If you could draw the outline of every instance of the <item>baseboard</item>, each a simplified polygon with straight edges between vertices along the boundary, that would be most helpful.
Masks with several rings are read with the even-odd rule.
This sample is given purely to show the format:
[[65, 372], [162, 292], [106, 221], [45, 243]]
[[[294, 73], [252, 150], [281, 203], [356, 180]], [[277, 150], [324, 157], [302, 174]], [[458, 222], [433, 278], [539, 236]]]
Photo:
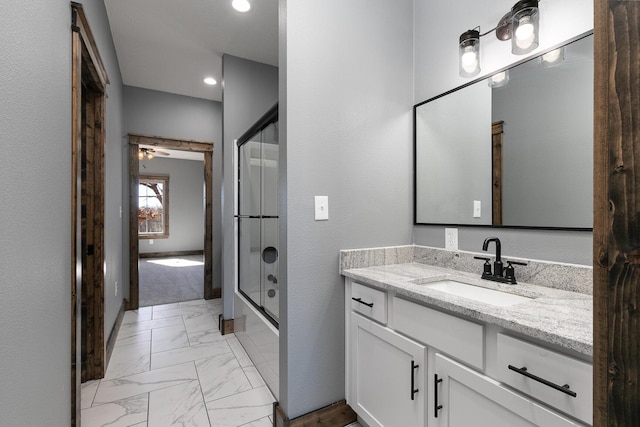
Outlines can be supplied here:
[[222, 335], [224, 335], [235, 332], [234, 331], [234, 319], [224, 319], [220, 313], [219, 318], [219, 329]]
[[357, 415], [344, 399], [330, 405], [291, 420], [286, 415], [277, 402], [274, 403], [273, 410], [274, 427], [296, 427], [319, 426], [343, 427], [357, 421]]
[[201, 250], [193, 250], [189, 251], [177, 251], [163, 252], [159, 252], [139, 253], [139, 259], [153, 258], [176, 257], [184, 256], [203, 255], [205, 251]]
[[110, 332], [109, 337], [106, 344], [105, 365], [105, 371], [109, 363], [115, 344], [118, 332], [122, 323], [124, 314], [127, 306], [129, 305], [128, 299], [123, 299], [115, 322], [113, 327]]
[[217, 299], [222, 297], [222, 289], [220, 288], [213, 288], [212, 291], [212, 299]]

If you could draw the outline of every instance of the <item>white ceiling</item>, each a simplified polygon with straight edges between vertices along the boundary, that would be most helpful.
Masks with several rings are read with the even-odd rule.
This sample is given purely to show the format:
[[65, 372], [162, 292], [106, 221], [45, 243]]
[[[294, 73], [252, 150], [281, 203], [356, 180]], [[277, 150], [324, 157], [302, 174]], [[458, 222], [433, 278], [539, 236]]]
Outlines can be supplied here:
[[[278, 66], [278, 0], [250, 0], [253, 8], [247, 13], [236, 12], [231, 6], [231, 0], [105, 0], [106, 7], [123, 81], [127, 85], [218, 101], [222, 100], [222, 57], [225, 53], [255, 61]], [[214, 87], [202, 83], [205, 76], [212, 76], [219, 82]]]

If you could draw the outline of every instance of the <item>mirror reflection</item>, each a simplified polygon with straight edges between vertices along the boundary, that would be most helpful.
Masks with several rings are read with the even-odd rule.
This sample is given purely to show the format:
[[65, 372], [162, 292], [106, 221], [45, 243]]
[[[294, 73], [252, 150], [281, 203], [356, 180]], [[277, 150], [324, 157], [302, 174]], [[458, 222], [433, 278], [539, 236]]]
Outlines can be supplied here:
[[588, 229], [592, 227], [593, 109], [593, 36], [590, 35], [540, 57], [530, 60], [491, 78], [485, 79], [417, 105], [415, 109], [415, 223], [420, 224], [436, 224]]

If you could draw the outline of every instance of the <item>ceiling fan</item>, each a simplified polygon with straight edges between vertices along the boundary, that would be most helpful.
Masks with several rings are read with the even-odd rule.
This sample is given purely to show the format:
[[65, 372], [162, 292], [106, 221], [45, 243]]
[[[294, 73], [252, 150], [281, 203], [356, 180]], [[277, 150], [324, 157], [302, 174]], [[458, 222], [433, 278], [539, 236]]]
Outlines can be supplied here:
[[152, 148], [146, 147], [140, 147], [138, 153], [138, 158], [139, 160], [143, 160], [144, 158], [151, 159], [155, 156], [157, 155], [164, 156], [168, 156], [171, 154], [169, 153], [164, 151], [156, 150]]

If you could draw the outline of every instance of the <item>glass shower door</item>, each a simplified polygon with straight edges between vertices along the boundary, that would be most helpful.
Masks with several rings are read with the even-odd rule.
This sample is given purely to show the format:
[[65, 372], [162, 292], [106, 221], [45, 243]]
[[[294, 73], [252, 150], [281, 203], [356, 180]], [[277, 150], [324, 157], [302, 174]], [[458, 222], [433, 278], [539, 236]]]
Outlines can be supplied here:
[[269, 121], [264, 123], [251, 133], [243, 135], [238, 141], [239, 152], [238, 229], [238, 275], [239, 291], [264, 313], [269, 320], [277, 326], [279, 309], [278, 254], [278, 151], [277, 113], [274, 121]]

